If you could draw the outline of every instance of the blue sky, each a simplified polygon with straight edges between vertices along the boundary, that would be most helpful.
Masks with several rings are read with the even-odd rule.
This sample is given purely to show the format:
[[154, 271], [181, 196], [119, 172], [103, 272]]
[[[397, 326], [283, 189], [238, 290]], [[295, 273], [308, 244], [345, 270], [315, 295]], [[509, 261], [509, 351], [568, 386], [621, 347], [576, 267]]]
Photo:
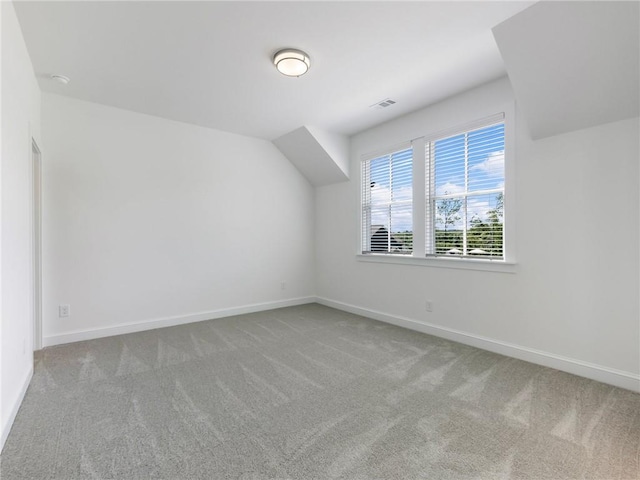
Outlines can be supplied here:
[[[498, 124], [469, 132], [468, 138], [468, 193], [504, 188], [504, 124]], [[441, 140], [435, 142], [435, 181], [436, 195], [457, 194], [465, 191], [465, 176], [463, 159], [465, 150], [465, 135], [461, 134]], [[494, 193], [474, 195], [468, 198], [467, 209], [467, 219], [468, 227], [473, 218], [487, 219], [487, 212], [496, 208], [498, 195]], [[460, 220], [448, 228], [462, 229], [463, 220], [460, 214]], [[436, 224], [436, 228], [442, 228], [442, 223]]]
[[391, 159], [393, 175], [390, 175], [388, 155], [372, 160], [370, 166], [371, 196], [372, 204], [382, 204], [381, 208], [372, 208], [371, 225], [389, 225], [388, 209], [383, 205], [391, 200], [401, 203], [394, 207], [391, 214], [391, 228], [392, 232], [405, 231], [412, 231], [412, 213], [411, 209], [412, 191], [412, 148], [393, 153]]
[[[469, 192], [474, 191], [501, 188], [504, 182], [504, 124], [499, 124], [470, 132], [468, 142], [469, 178]], [[435, 155], [436, 167], [435, 171], [437, 196], [447, 193], [459, 193], [464, 191], [464, 166], [463, 162], [465, 147], [464, 134], [444, 139], [435, 142]]]
[[[498, 124], [469, 132], [468, 139], [469, 180], [468, 192], [476, 192], [504, 187], [504, 124]], [[387, 203], [392, 199], [398, 202], [412, 200], [411, 148], [394, 153], [392, 157], [393, 178], [390, 178], [388, 155], [372, 160], [370, 164], [371, 195], [372, 203]], [[465, 150], [465, 136], [462, 134], [435, 141], [435, 186], [437, 195], [458, 194], [465, 191], [465, 180], [463, 159]], [[475, 216], [486, 218], [487, 212], [496, 206], [497, 194], [484, 194], [469, 197], [467, 208], [469, 221]], [[392, 211], [391, 227], [393, 232], [412, 230], [412, 216], [410, 206], [401, 204]], [[387, 225], [389, 221], [387, 208], [372, 209], [371, 224]], [[454, 228], [462, 228], [461, 219]]]

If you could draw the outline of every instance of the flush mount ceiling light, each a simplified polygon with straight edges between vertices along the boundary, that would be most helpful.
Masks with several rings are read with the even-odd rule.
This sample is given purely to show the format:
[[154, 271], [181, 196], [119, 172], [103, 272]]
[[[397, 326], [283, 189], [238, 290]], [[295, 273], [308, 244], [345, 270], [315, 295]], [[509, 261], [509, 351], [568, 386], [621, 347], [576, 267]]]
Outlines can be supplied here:
[[49, 77], [53, 80], [63, 85], [65, 85], [69, 83], [70, 82], [70, 78], [63, 75], [53, 74]]
[[273, 62], [279, 72], [287, 76], [298, 77], [306, 73], [310, 67], [310, 58], [304, 51], [288, 48], [278, 51], [273, 58]]

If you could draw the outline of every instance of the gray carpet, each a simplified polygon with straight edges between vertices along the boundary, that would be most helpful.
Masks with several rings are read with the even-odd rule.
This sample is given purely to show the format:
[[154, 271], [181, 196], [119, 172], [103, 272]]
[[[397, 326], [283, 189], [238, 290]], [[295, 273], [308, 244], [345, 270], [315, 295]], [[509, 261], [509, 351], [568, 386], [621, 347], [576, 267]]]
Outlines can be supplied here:
[[1, 479], [33, 478], [208, 479], [329, 479], [508, 479], [640, 479], [640, 394], [313, 304], [49, 348], [37, 355], [34, 377], [1, 456]]

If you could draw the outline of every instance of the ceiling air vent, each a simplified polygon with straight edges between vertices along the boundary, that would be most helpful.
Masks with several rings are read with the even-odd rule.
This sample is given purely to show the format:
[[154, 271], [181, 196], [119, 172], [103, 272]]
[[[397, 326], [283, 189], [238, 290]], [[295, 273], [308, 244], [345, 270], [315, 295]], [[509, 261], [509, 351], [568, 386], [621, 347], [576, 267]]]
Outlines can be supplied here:
[[390, 99], [391, 98], [387, 98], [383, 100], [382, 100], [371, 105], [369, 106], [372, 108], [380, 109], [388, 107], [396, 103], [395, 101]]

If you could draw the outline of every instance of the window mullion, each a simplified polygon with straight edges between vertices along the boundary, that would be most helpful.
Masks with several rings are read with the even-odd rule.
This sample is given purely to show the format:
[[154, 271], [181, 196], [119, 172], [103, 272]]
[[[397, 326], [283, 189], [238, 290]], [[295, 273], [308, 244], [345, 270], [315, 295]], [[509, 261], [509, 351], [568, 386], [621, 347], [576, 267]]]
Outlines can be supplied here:
[[[376, 157], [369, 156], [362, 159], [362, 173], [363, 177], [361, 202], [362, 222], [362, 232], [361, 253], [382, 253], [403, 254], [410, 253], [411, 232], [408, 225], [412, 220], [411, 210], [412, 202], [412, 186], [411, 182], [412, 154], [411, 143], [407, 143], [390, 153]], [[404, 226], [408, 231], [399, 231]]]
[[[362, 187], [363, 253], [382, 253], [409, 254], [416, 258], [446, 255], [470, 258], [506, 259], [505, 240], [512, 232], [511, 222], [505, 222], [504, 207], [496, 211], [500, 198], [508, 197], [504, 180], [506, 176], [504, 122], [497, 121], [505, 116], [501, 114], [447, 132], [447, 136], [437, 135], [418, 138], [376, 157], [369, 155], [363, 158], [365, 165], [362, 173], [371, 168]], [[510, 227], [509, 233], [504, 229], [507, 223]]]
[[425, 175], [425, 205], [426, 210], [425, 221], [425, 245], [426, 243], [425, 254], [428, 255], [435, 254], [436, 250], [435, 237], [435, 200], [436, 196], [435, 185], [435, 160], [434, 143], [430, 141], [425, 144], [425, 166], [426, 170]]
[[464, 187], [463, 210], [463, 222], [462, 229], [463, 243], [463, 247], [462, 251], [464, 255], [468, 254], [467, 235], [468, 212], [467, 203], [469, 189], [469, 185], [468, 144], [468, 133], [465, 133], [464, 138]]
[[425, 142], [423, 137], [412, 141], [413, 155], [412, 169], [413, 171], [413, 206], [413, 231], [412, 235], [413, 243], [413, 249], [412, 256], [417, 257], [425, 257], [427, 249], [425, 231], [426, 233], [425, 224], [427, 212], [425, 199], [426, 185]]
[[371, 251], [371, 179], [370, 166], [368, 162], [363, 162], [363, 202], [365, 206], [366, 212], [364, 216], [365, 224], [362, 233], [362, 245], [364, 251]]
[[391, 238], [392, 218], [393, 190], [394, 187], [393, 182], [394, 181], [393, 174], [393, 156], [392, 153], [389, 157], [389, 195], [388, 214], [387, 221], [388, 219], [387, 232], [387, 252], [391, 253]]

